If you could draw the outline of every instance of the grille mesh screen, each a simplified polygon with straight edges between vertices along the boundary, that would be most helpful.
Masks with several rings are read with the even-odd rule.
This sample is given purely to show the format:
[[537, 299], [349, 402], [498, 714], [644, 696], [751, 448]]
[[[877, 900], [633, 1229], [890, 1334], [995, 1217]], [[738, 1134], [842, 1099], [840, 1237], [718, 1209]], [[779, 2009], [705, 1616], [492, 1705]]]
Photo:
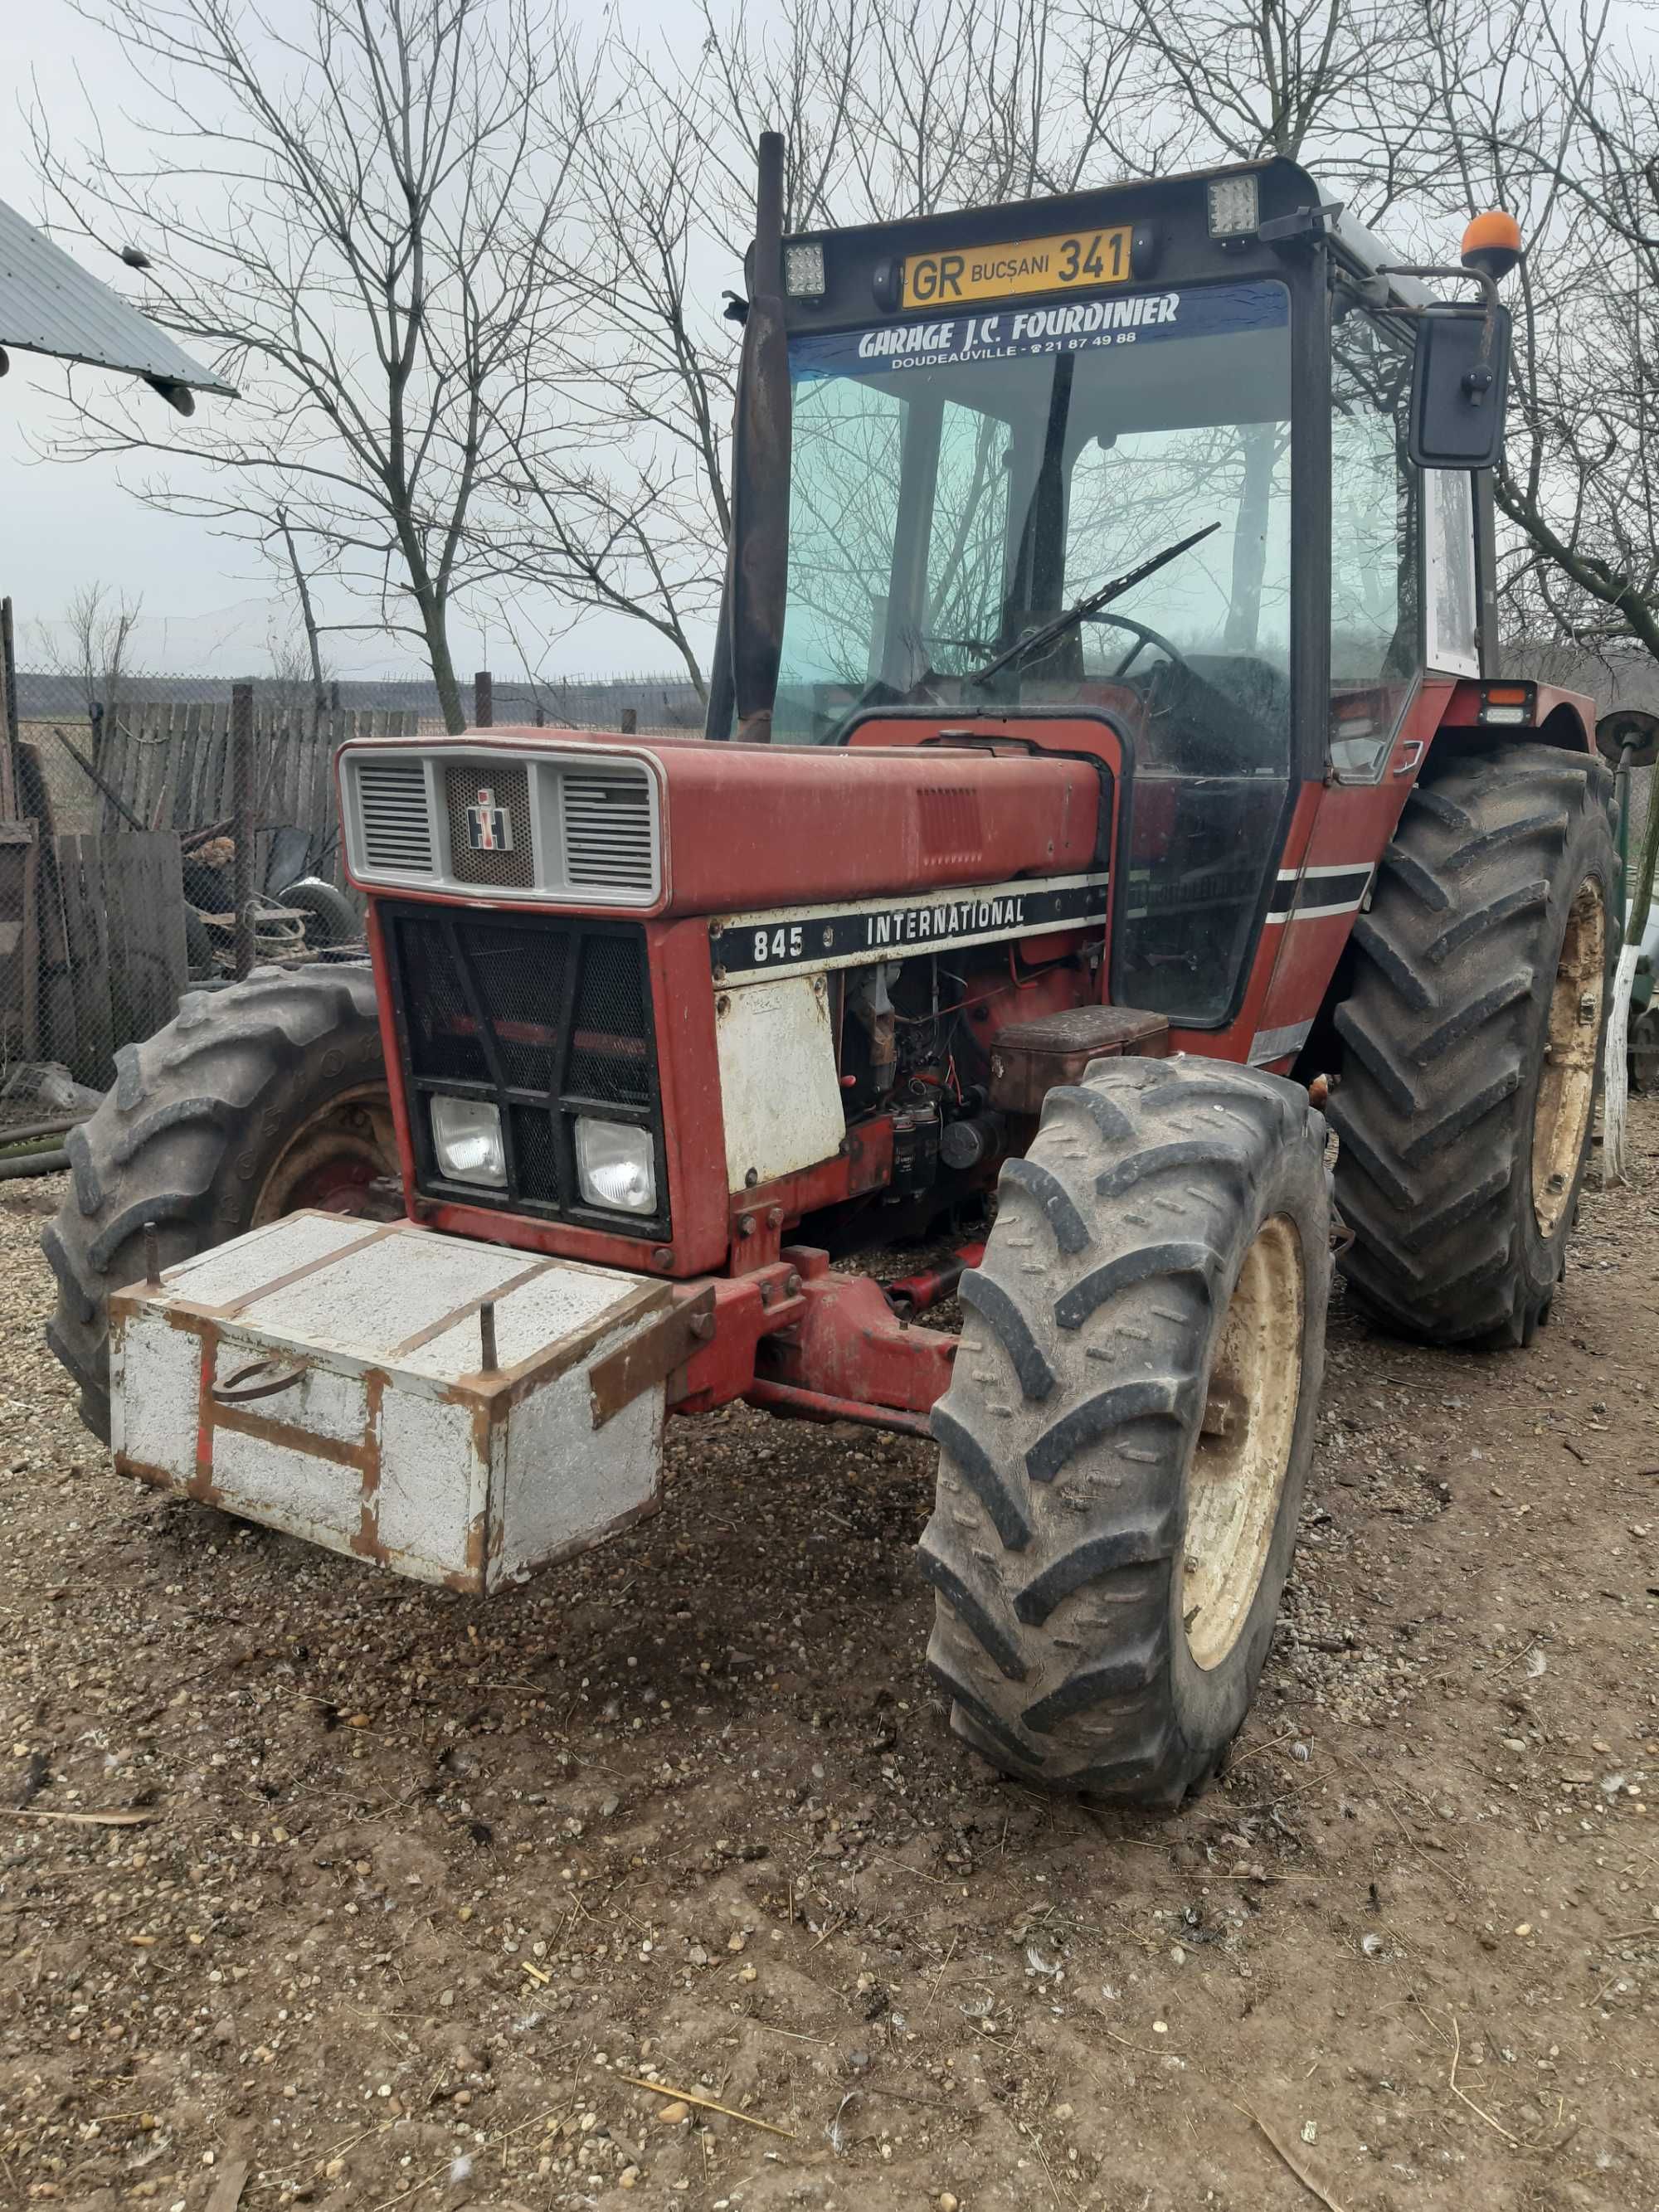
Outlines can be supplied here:
[[477, 926], [467, 922], [461, 929], [495, 1036], [506, 1081], [513, 1087], [548, 1094], [558, 1078], [558, 1016], [571, 940], [562, 931], [532, 926]]
[[646, 1104], [650, 1097], [650, 1079], [646, 1045], [647, 1033], [639, 959], [634, 943], [624, 938], [597, 937], [588, 939], [575, 1006], [568, 1088], [571, 1093], [616, 1103]]
[[556, 1199], [558, 1183], [555, 1125], [552, 1115], [544, 1109], [514, 1104], [509, 1109], [515, 1166], [521, 1191], [526, 1196], [551, 1201]]
[[[495, 761], [450, 764], [445, 770], [453, 873], [458, 882], [501, 888], [532, 888], [535, 882], [528, 773], [526, 767]], [[477, 825], [475, 810], [492, 805], [480, 794], [493, 793], [493, 807], [505, 816], [511, 842], [509, 847], [477, 850], [473, 842]]]
[[489, 1080], [489, 1063], [475, 1030], [462, 981], [450, 950], [445, 923], [437, 919], [406, 918], [399, 923], [403, 963], [408, 980], [405, 1010], [415, 1072], [422, 1076], [480, 1083]]
[[[512, 1133], [512, 1182], [507, 1192], [478, 1192], [474, 1203], [556, 1214], [582, 1205], [574, 1180], [571, 1128], [576, 1113], [640, 1109], [658, 1127], [658, 1101], [643, 933], [635, 927], [560, 920], [508, 920], [468, 912], [425, 913], [403, 908], [391, 917], [398, 1004], [409, 1072], [420, 1094], [462, 1085], [495, 1099]], [[656, 1223], [617, 1219], [620, 1234], [659, 1234], [667, 1225], [666, 1193]], [[413, 1109], [419, 1118], [426, 1110], [423, 1095]]]
[[[447, 882], [483, 890], [520, 891], [579, 906], [645, 907], [659, 890], [660, 832], [650, 771], [633, 761], [517, 760], [467, 748], [467, 756], [435, 763], [437, 807], [447, 822]], [[442, 848], [424, 760], [362, 757], [352, 763], [362, 864], [370, 875], [438, 878]]]

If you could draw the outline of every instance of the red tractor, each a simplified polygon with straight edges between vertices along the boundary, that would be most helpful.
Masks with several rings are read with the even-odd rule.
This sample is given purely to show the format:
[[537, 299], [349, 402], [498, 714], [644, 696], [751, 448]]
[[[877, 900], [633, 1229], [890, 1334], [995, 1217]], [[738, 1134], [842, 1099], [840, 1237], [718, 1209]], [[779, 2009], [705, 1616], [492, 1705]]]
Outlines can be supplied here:
[[[392, 1565], [483, 1590], [606, 1532], [657, 1497], [661, 1422], [732, 1401], [933, 1435], [940, 1466], [919, 1564], [938, 1595], [930, 1657], [959, 1733], [1004, 1771], [1122, 1799], [1176, 1803], [1213, 1774], [1245, 1715], [1273, 1629], [1315, 1431], [1335, 1207], [1349, 1296], [1382, 1326], [1437, 1345], [1522, 1346], [1550, 1311], [1587, 1157], [1607, 997], [1615, 859], [1589, 703], [1497, 672], [1492, 495], [1509, 338], [1495, 284], [1520, 252], [1506, 217], [1472, 225], [1462, 270], [1403, 270], [1287, 160], [815, 237], [781, 236], [779, 141], [767, 140], [749, 279], [728, 590], [705, 739], [517, 730], [348, 744], [338, 767], [349, 872], [367, 899], [373, 969], [274, 974], [185, 1002], [71, 1144], [75, 1191], [46, 1242], [63, 1291], [51, 1340], [132, 1471]], [[955, 1258], [885, 1287], [835, 1258], [955, 1237]], [[448, 1431], [474, 1457], [463, 1534], [433, 1535]], [[520, 1450], [495, 1429], [574, 1372], [581, 1386]], [[497, 1324], [536, 1297], [565, 1315], [498, 1349]], [[959, 1287], [960, 1338], [915, 1319]], [[1472, 304], [1430, 291], [1449, 276], [1479, 283]]]

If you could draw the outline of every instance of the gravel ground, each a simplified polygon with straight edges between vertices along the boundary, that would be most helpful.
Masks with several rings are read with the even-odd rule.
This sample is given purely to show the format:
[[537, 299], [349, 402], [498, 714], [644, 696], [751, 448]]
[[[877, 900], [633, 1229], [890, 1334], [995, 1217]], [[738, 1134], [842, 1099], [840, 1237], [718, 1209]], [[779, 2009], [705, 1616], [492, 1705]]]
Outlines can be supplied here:
[[930, 1500], [927, 1449], [903, 1439], [776, 1423], [743, 1409], [675, 1428], [672, 1491], [656, 1519], [515, 1595], [480, 1603], [406, 1584], [118, 1480], [40, 1345], [52, 1285], [35, 1241], [57, 1185], [0, 1185], [0, 2201], [204, 2212], [272, 2208], [1643, 2208], [1659, 2204], [1659, 1850], [1656, 1613], [1659, 1609], [1659, 1106], [1636, 1102], [1637, 1187], [1589, 1198], [1553, 1326], [1529, 1352], [1476, 1360], [1402, 1348], [1334, 1310], [1326, 1410], [1295, 1577], [1257, 1707], [1223, 1784], [1171, 1820], [1093, 1813], [998, 1780], [950, 1738], [921, 1667], [930, 1603], [910, 1559]]

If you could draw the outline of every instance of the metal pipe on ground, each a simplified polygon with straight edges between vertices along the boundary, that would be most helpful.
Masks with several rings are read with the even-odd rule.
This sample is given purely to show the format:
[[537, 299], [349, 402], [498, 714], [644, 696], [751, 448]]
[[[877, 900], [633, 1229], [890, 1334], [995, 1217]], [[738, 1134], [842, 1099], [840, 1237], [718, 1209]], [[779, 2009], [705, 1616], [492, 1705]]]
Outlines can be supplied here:
[[70, 1166], [68, 1153], [61, 1148], [22, 1155], [14, 1158], [0, 1158], [0, 1181], [43, 1176], [66, 1171]]
[[21, 1145], [63, 1135], [91, 1117], [88, 1112], [78, 1112], [9, 1127], [0, 1127], [0, 1153]]

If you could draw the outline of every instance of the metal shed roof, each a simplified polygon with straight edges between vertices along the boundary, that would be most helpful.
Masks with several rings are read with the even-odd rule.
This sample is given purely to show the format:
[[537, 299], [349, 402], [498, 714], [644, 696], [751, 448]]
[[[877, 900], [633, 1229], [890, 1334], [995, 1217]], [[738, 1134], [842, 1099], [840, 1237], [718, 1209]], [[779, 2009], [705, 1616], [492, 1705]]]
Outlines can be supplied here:
[[173, 340], [0, 200], [0, 347], [31, 351], [143, 376], [160, 386], [198, 390], [234, 397], [234, 389], [195, 362]]

